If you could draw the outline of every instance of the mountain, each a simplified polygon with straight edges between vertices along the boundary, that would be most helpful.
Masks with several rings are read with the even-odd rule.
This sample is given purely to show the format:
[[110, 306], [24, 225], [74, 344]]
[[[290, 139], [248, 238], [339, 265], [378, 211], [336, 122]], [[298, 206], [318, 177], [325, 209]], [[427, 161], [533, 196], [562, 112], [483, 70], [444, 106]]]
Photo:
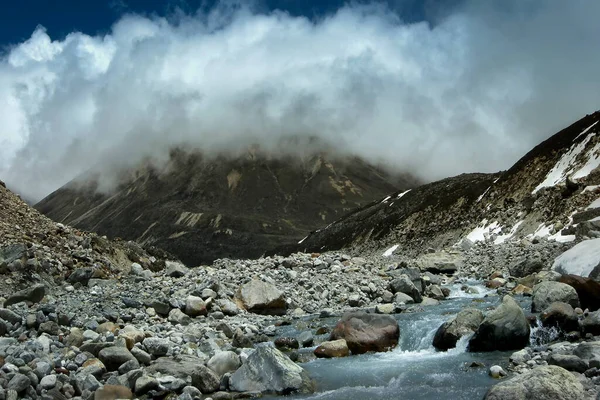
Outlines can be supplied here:
[[115, 190], [107, 194], [99, 193], [97, 181], [74, 181], [50, 195], [37, 204], [36, 208], [54, 220], [111, 237], [119, 237], [162, 248], [176, 255], [187, 264], [196, 265], [219, 258], [253, 258], [282, 246], [289, 246], [320, 226], [329, 224], [346, 213], [398, 189], [405, 190], [418, 185], [418, 181], [408, 175], [392, 176], [358, 158], [336, 158], [322, 153], [303, 158], [291, 157], [274, 158], [256, 149], [252, 149], [240, 157], [209, 157], [197, 152], [171, 151], [168, 164], [160, 169], [147, 163], [127, 172]]
[[353, 248], [357, 251], [393, 246], [405, 253], [423, 253], [463, 243], [486, 242], [498, 244], [510, 240], [547, 238], [561, 242], [573, 241], [582, 237], [594, 237], [599, 234], [600, 196], [600, 112], [594, 112], [557, 133], [530, 151], [508, 170], [493, 174], [466, 174], [427, 184], [409, 191], [401, 190], [353, 211], [325, 228], [313, 232], [298, 244], [281, 250], [285, 253], [297, 251], [323, 251]]

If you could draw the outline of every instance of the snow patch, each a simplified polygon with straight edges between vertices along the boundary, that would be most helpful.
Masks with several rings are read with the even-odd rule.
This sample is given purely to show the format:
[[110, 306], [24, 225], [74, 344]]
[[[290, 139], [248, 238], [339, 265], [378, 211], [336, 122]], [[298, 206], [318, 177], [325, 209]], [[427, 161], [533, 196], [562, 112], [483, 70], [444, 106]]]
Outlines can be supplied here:
[[590, 155], [585, 165], [576, 172], [573, 176], [574, 179], [579, 179], [587, 176], [594, 170], [600, 166], [600, 143], [597, 143], [588, 154]]
[[600, 208], [600, 197], [595, 200], [589, 205], [588, 205], [587, 209], [591, 209]]
[[480, 195], [476, 201], [477, 203], [481, 201], [483, 198], [488, 192], [491, 188], [491, 186], [489, 187]]
[[576, 140], [580, 137], [586, 133], [599, 122], [597, 121], [595, 122], [590, 126], [580, 133], [574, 140]]
[[409, 192], [412, 190], [410, 189], [406, 191], [399, 194], [398, 193], [397, 199], [401, 198]]
[[534, 194], [544, 187], [549, 187], [554, 186], [564, 180], [571, 171], [573, 167], [573, 163], [579, 155], [585, 148], [594, 135], [593, 134], [588, 136], [579, 143], [571, 148], [568, 152], [564, 154], [548, 174], [543, 182], [538, 185], [532, 192]]
[[571, 274], [588, 277], [594, 268], [600, 264], [600, 239], [592, 239], [581, 242], [556, 258], [552, 269], [562, 274]]
[[509, 233], [505, 234], [499, 234], [494, 241], [494, 244], [501, 244], [505, 242], [514, 236], [519, 227], [524, 221], [522, 220], [518, 222], [511, 228], [511, 229]]
[[392, 196], [388, 196], [382, 200], [381, 203], [384, 203], [388, 201], [391, 197]]
[[599, 188], [600, 186], [600, 185], [590, 185], [585, 187], [582, 193], [591, 192], [592, 192]]
[[399, 246], [400, 245], [394, 245], [385, 251], [382, 255], [384, 257], [390, 257], [393, 253]]
[[298, 244], [300, 244], [304, 242], [308, 237], [307, 235], [306, 237], [305, 237], [298, 242]]
[[499, 226], [497, 221], [492, 222], [491, 224], [487, 225], [488, 221], [485, 218], [476, 228], [467, 235], [467, 239], [471, 240], [474, 243], [480, 241], [485, 241], [488, 236], [495, 233], [497, 234], [502, 230]]

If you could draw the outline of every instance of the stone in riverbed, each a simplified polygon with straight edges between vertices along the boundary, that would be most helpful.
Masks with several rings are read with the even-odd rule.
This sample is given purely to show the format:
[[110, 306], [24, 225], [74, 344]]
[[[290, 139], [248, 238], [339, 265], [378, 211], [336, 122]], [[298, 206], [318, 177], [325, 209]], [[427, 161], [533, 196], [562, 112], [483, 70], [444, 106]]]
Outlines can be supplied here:
[[402, 293], [407, 295], [411, 297], [416, 303], [420, 303], [422, 300], [422, 295], [418, 289], [407, 275], [403, 274], [392, 280], [389, 284], [389, 288], [392, 293]]
[[347, 357], [349, 354], [349, 350], [345, 339], [339, 339], [339, 340], [327, 341], [318, 346], [314, 351], [315, 356], [319, 358], [326, 358]]
[[123, 347], [112, 346], [103, 349], [98, 352], [98, 357], [106, 367], [110, 371], [115, 371], [123, 364], [128, 361], [137, 359], [131, 354], [127, 348]]
[[590, 333], [593, 335], [600, 335], [600, 310], [588, 313], [579, 323], [582, 331], [585, 334]]
[[258, 314], [273, 315], [285, 315], [287, 308], [287, 304], [284, 294], [278, 289], [274, 285], [255, 279], [241, 286], [236, 295], [241, 304], [247, 311]]
[[555, 302], [546, 308], [542, 313], [540, 317], [543, 326], [554, 326], [559, 328], [565, 332], [570, 332], [578, 329], [579, 327], [578, 318], [572, 306], [566, 303], [560, 302]]
[[531, 399], [542, 400], [584, 400], [584, 390], [582, 385], [576, 377], [566, 370], [557, 366], [541, 366], [528, 371], [520, 375], [517, 375], [492, 387], [485, 396], [484, 400], [527, 400]]
[[41, 301], [46, 294], [46, 287], [41, 284], [37, 284], [23, 290], [19, 291], [8, 297], [8, 299], [4, 302], [4, 306], [7, 307], [10, 305], [25, 301], [33, 303], [37, 303]]
[[591, 312], [600, 309], [600, 283], [590, 278], [587, 278], [574, 275], [563, 275], [559, 280], [559, 282], [564, 283], [574, 288], [578, 296], [582, 310], [588, 308]]
[[201, 315], [208, 315], [207, 307], [205, 301], [201, 297], [193, 296], [188, 296], [186, 300], [185, 310], [185, 314], [194, 317]]
[[393, 316], [376, 314], [370, 314], [363, 312], [352, 312], [344, 314], [330, 335], [330, 340], [345, 339], [350, 350], [354, 354], [361, 354], [370, 351], [374, 351], [378, 352], [391, 350], [397, 345], [400, 334], [399, 325]]
[[484, 319], [483, 313], [479, 310], [472, 308], [466, 308], [458, 313], [455, 317], [441, 325], [436, 332], [433, 341], [433, 346], [439, 350], [447, 350], [456, 347], [456, 344], [461, 337], [472, 333], [476, 331]]
[[529, 343], [530, 327], [528, 322], [521, 308], [512, 297], [507, 295], [502, 299], [502, 303], [495, 309], [489, 312], [478, 328], [474, 335], [470, 340], [468, 349], [473, 352], [502, 350], [516, 350], [521, 349]]
[[549, 365], [556, 365], [565, 369], [569, 371], [575, 371], [581, 373], [585, 372], [589, 367], [588, 363], [575, 355], [552, 354], [548, 357], [547, 361]]
[[129, 399], [133, 399], [133, 394], [131, 389], [121, 385], [105, 385], [96, 391], [94, 395], [94, 400], [106, 400]]
[[292, 361], [277, 349], [265, 346], [261, 346], [256, 349], [247, 359], [244, 363], [235, 373], [231, 375], [229, 382], [231, 390], [241, 392], [258, 392], [267, 393], [288, 394], [296, 392], [305, 393], [311, 393], [314, 389], [313, 385], [308, 375], [304, 369]]
[[25, 375], [20, 373], [16, 373], [8, 383], [7, 387], [6, 385], [7, 390], [14, 390], [19, 393], [22, 392], [30, 386], [31, 382], [29, 378]]
[[579, 301], [577, 293], [574, 288], [564, 283], [552, 281], [544, 281], [534, 286], [531, 310], [533, 312], [540, 312], [555, 302], [563, 302], [569, 304], [574, 308], [579, 307]]
[[216, 373], [219, 377], [223, 376], [226, 372], [233, 372], [238, 369], [241, 365], [241, 361], [239, 356], [235, 352], [231, 351], [222, 351], [218, 352], [208, 361], [207, 366]]

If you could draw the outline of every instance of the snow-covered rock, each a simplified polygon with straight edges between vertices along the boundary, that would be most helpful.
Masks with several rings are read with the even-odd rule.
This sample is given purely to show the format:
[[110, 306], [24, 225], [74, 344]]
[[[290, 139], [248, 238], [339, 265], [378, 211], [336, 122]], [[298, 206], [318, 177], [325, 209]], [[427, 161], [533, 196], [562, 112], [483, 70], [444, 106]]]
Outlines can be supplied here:
[[589, 275], [596, 266], [600, 265], [600, 239], [592, 239], [581, 242], [556, 258], [552, 269], [562, 274], [570, 274], [588, 277]]

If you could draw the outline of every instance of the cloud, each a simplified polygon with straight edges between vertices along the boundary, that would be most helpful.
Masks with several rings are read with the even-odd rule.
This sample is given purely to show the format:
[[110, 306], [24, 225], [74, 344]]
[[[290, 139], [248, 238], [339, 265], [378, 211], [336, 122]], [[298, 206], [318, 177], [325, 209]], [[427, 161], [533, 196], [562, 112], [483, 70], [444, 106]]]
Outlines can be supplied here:
[[75, 32], [60, 40], [51, 39], [42, 26], [37, 28], [28, 41], [13, 46], [0, 60], [0, 177], [28, 199], [37, 200], [90, 168], [100, 166], [108, 176], [121, 166], [134, 165], [146, 156], [164, 159], [173, 145], [213, 152], [236, 151], [255, 143], [277, 152], [281, 140], [319, 138], [342, 153], [356, 154], [394, 169], [408, 170], [427, 180], [470, 171], [494, 171], [506, 168], [538, 142], [587, 113], [600, 108], [600, 26], [597, 21], [600, 3], [580, 0], [561, 2], [507, 0], [502, 2], [462, 2], [434, 22], [404, 23], [402, 16], [381, 5], [348, 5], [317, 21], [276, 12], [259, 14], [246, 7], [226, 5], [191, 15], [179, 13], [176, 19], [130, 15], [122, 17], [105, 36], [90, 36]]

